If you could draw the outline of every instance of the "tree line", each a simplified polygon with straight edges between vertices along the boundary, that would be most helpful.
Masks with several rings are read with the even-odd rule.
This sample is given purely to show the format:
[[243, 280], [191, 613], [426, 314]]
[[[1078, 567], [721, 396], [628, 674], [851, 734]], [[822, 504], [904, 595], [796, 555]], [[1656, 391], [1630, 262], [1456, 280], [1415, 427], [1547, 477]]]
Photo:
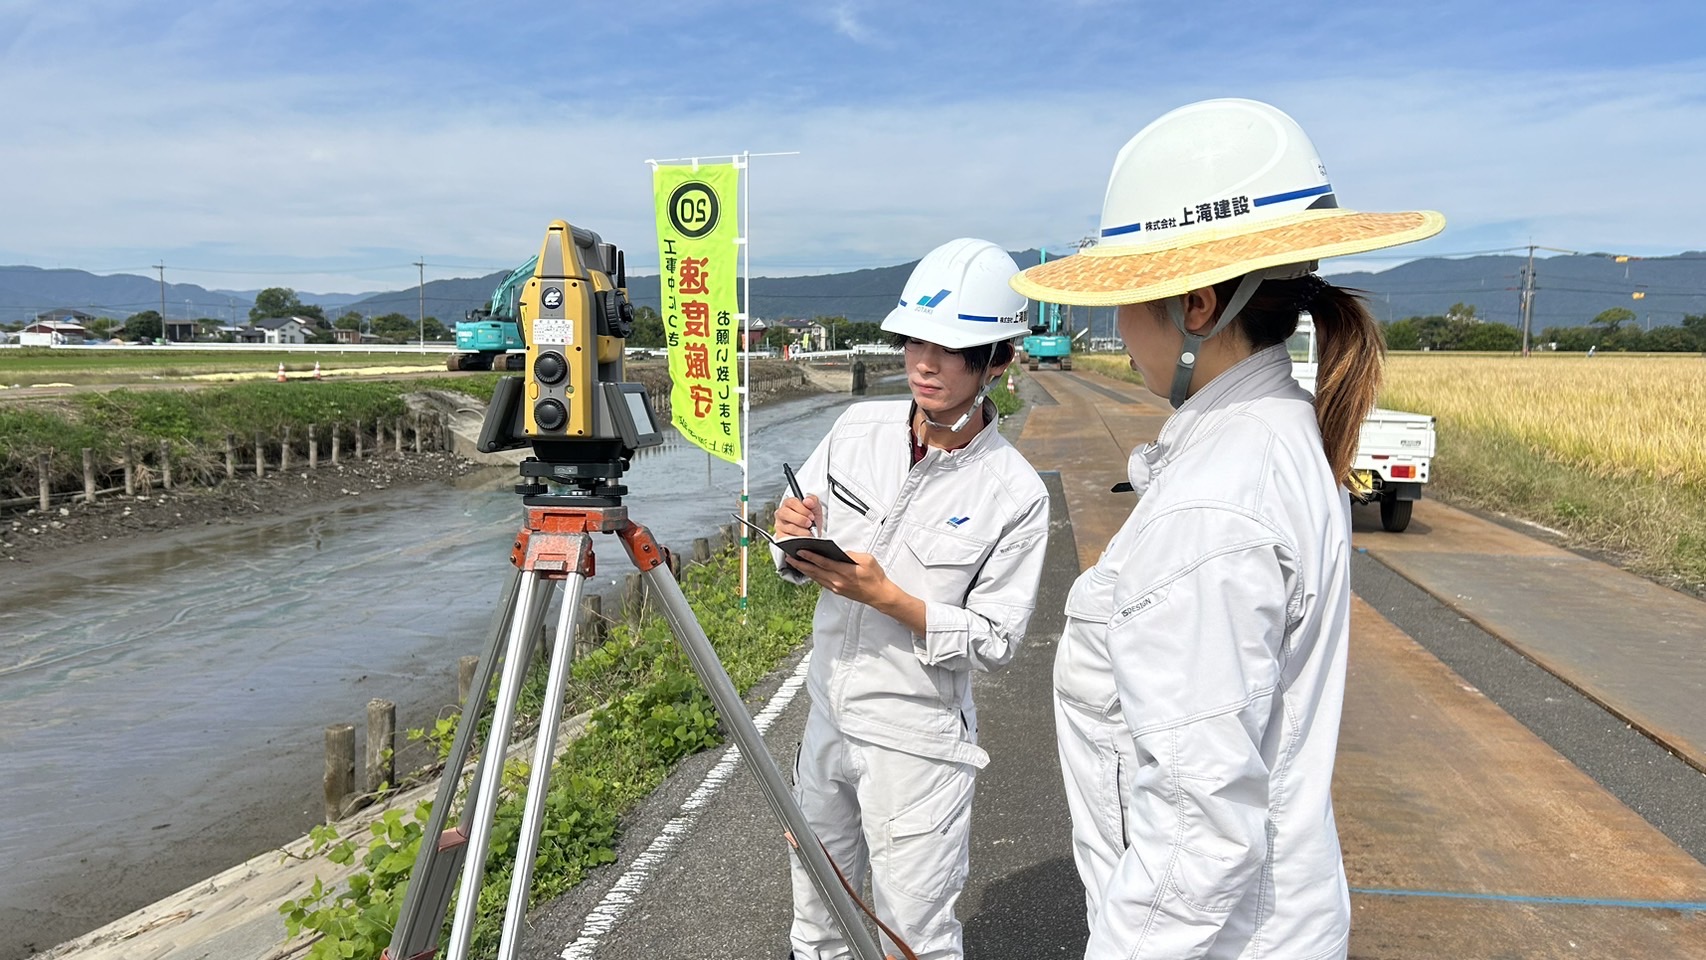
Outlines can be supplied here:
[[[368, 317], [351, 310], [329, 320], [320, 304], [303, 304], [294, 290], [287, 288], [268, 288], [258, 293], [248, 315], [251, 324], [276, 317], [296, 317], [308, 321], [306, 336], [309, 343], [336, 343], [335, 330], [358, 331], [372, 335], [383, 342], [414, 342], [424, 333], [426, 340], [449, 340], [454, 332], [435, 317], [420, 319], [397, 312]], [[165, 325], [158, 310], [150, 309], [132, 314], [122, 320], [100, 315], [82, 324], [93, 337], [105, 340], [116, 336], [133, 343], [163, 339]], [[226, 324], [214, 318], [203, 317], [193, 320], [171, 320], [171, 325], [192, 324], [198, 331], [195, 339], [230, 342], [236, 339], [235, 332], [219, 329]], [[20, 322], [10, 326], [20, 328], [27, 324]]]
[[[1569, 327], [1552, 326], [1530, 335], [1530, 349], [1553, 349], [1563, 352], [1611, 351], [1628, 352], [1706, 352], [1706, 315], [1686, 315], [1680, 326], [1666, 326], [1647, 331], [1636, 324], [1637, 314], [1620, 306], [1603, 311], [1585, 325]], [[1403, 350], [1515, 352], [1521, 349], [1522, 333], [1516, 326], [1478, 319], [1473, 306], [1458, 303], [1442, 315], [1414, 316], [1383, 325], [1388, 349]]]

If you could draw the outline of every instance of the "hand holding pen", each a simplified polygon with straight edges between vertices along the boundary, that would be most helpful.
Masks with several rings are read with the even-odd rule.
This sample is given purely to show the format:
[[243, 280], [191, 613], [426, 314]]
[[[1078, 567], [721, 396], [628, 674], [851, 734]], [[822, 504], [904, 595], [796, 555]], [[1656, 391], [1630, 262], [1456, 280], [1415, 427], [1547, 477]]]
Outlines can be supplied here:
[[808, 498], [803, 494], [791, 466], [784, 462], [783, 469], [793, 496], [791, 500], [785, 499], [778, 506], [776, 516], [776, 533], [782, 536], [817, 536], [817, 526], [816, 521], [819, 504], [815, 495]]

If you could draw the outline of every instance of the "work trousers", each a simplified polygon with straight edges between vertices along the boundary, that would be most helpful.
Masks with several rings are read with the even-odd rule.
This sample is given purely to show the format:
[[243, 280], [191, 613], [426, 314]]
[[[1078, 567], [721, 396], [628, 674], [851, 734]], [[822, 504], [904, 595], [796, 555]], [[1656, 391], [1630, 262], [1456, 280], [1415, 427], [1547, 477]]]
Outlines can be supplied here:
[[[794, 795], [811, 827], [856, 891], [870, 878], [871, 906], [879, 918], [905, 940], [921, 960], [959, 960], [962, 956], [962, 930], [953, 910], [966, 881], [969, 864], [969, 823], [977, 768], [963, 763], [922, 757], [846, 737], [814, 703], [795, 766]], [[796, 854], [791, 859], [794, 913], [790, 939], [796, 960], [839, 960], [851, 956], [849, 946]], [[885, 936], [884, 950], [900, 955]]]

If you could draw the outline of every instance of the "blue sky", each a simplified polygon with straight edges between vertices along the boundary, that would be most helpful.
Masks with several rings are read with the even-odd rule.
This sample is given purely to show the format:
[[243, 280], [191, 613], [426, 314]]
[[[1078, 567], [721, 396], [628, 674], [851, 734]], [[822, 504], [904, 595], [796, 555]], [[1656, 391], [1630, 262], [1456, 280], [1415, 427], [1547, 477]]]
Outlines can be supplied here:
[[1706, 8], [1697, 3], [1256, 3], [1101, 0], [960, 3], [896, 2], [770, 3], [392, 2], [297, 0], [5, 0], [0, 3], [0, 263], [138, 273], [217, 288], [350, 292], [411, 287], [421, 258], [428, 278], [485, 274], [531, 256], [548, 221], [564, 217], [626, 247], [636, 268], [656, 264], [647, 158], [795, 150], [800, 155], [753, 160], [751, 253], [758, 275], [828, 272], [905, 262], [952, 236], [982, 236], [1011, 249], [1064, 245], [1094, 230], [1111, 161], [1123, 141], [1167, 109], [1208, 96], [1248, 96], [1277, 104], [1309, 131], [1347, 208], [1444, 210], [1451, 224], [1442, 237], [1377, 258], [1331, 262], [1329, 269], [1384, 268], [1404, 258], [1537, 245], [1653, 256], [1706, 247]]

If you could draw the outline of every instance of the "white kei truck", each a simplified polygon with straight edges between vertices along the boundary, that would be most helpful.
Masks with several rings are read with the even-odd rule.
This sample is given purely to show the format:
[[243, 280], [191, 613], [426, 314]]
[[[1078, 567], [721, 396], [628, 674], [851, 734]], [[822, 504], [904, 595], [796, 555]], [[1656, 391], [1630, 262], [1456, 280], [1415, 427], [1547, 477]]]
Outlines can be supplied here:
[[[1371, 487], [1371, 499], [1378, 500], [1383, 530], [1395, 533], [1403, 532], [1410, 522], [1413, 502], [1421, 498], [1423, 485], [1428, 482], [1430, 461], [1435, 451], [1435, 419], [1428, 415], [1375, 408], [1362, 425], [1353, 467]], [[1287, 345], [1293, 361], [1294, 376], [1305, 389], [1314, 392], [1318, 367], [1316, 338], [1312, 319], [1305, 312]]]

